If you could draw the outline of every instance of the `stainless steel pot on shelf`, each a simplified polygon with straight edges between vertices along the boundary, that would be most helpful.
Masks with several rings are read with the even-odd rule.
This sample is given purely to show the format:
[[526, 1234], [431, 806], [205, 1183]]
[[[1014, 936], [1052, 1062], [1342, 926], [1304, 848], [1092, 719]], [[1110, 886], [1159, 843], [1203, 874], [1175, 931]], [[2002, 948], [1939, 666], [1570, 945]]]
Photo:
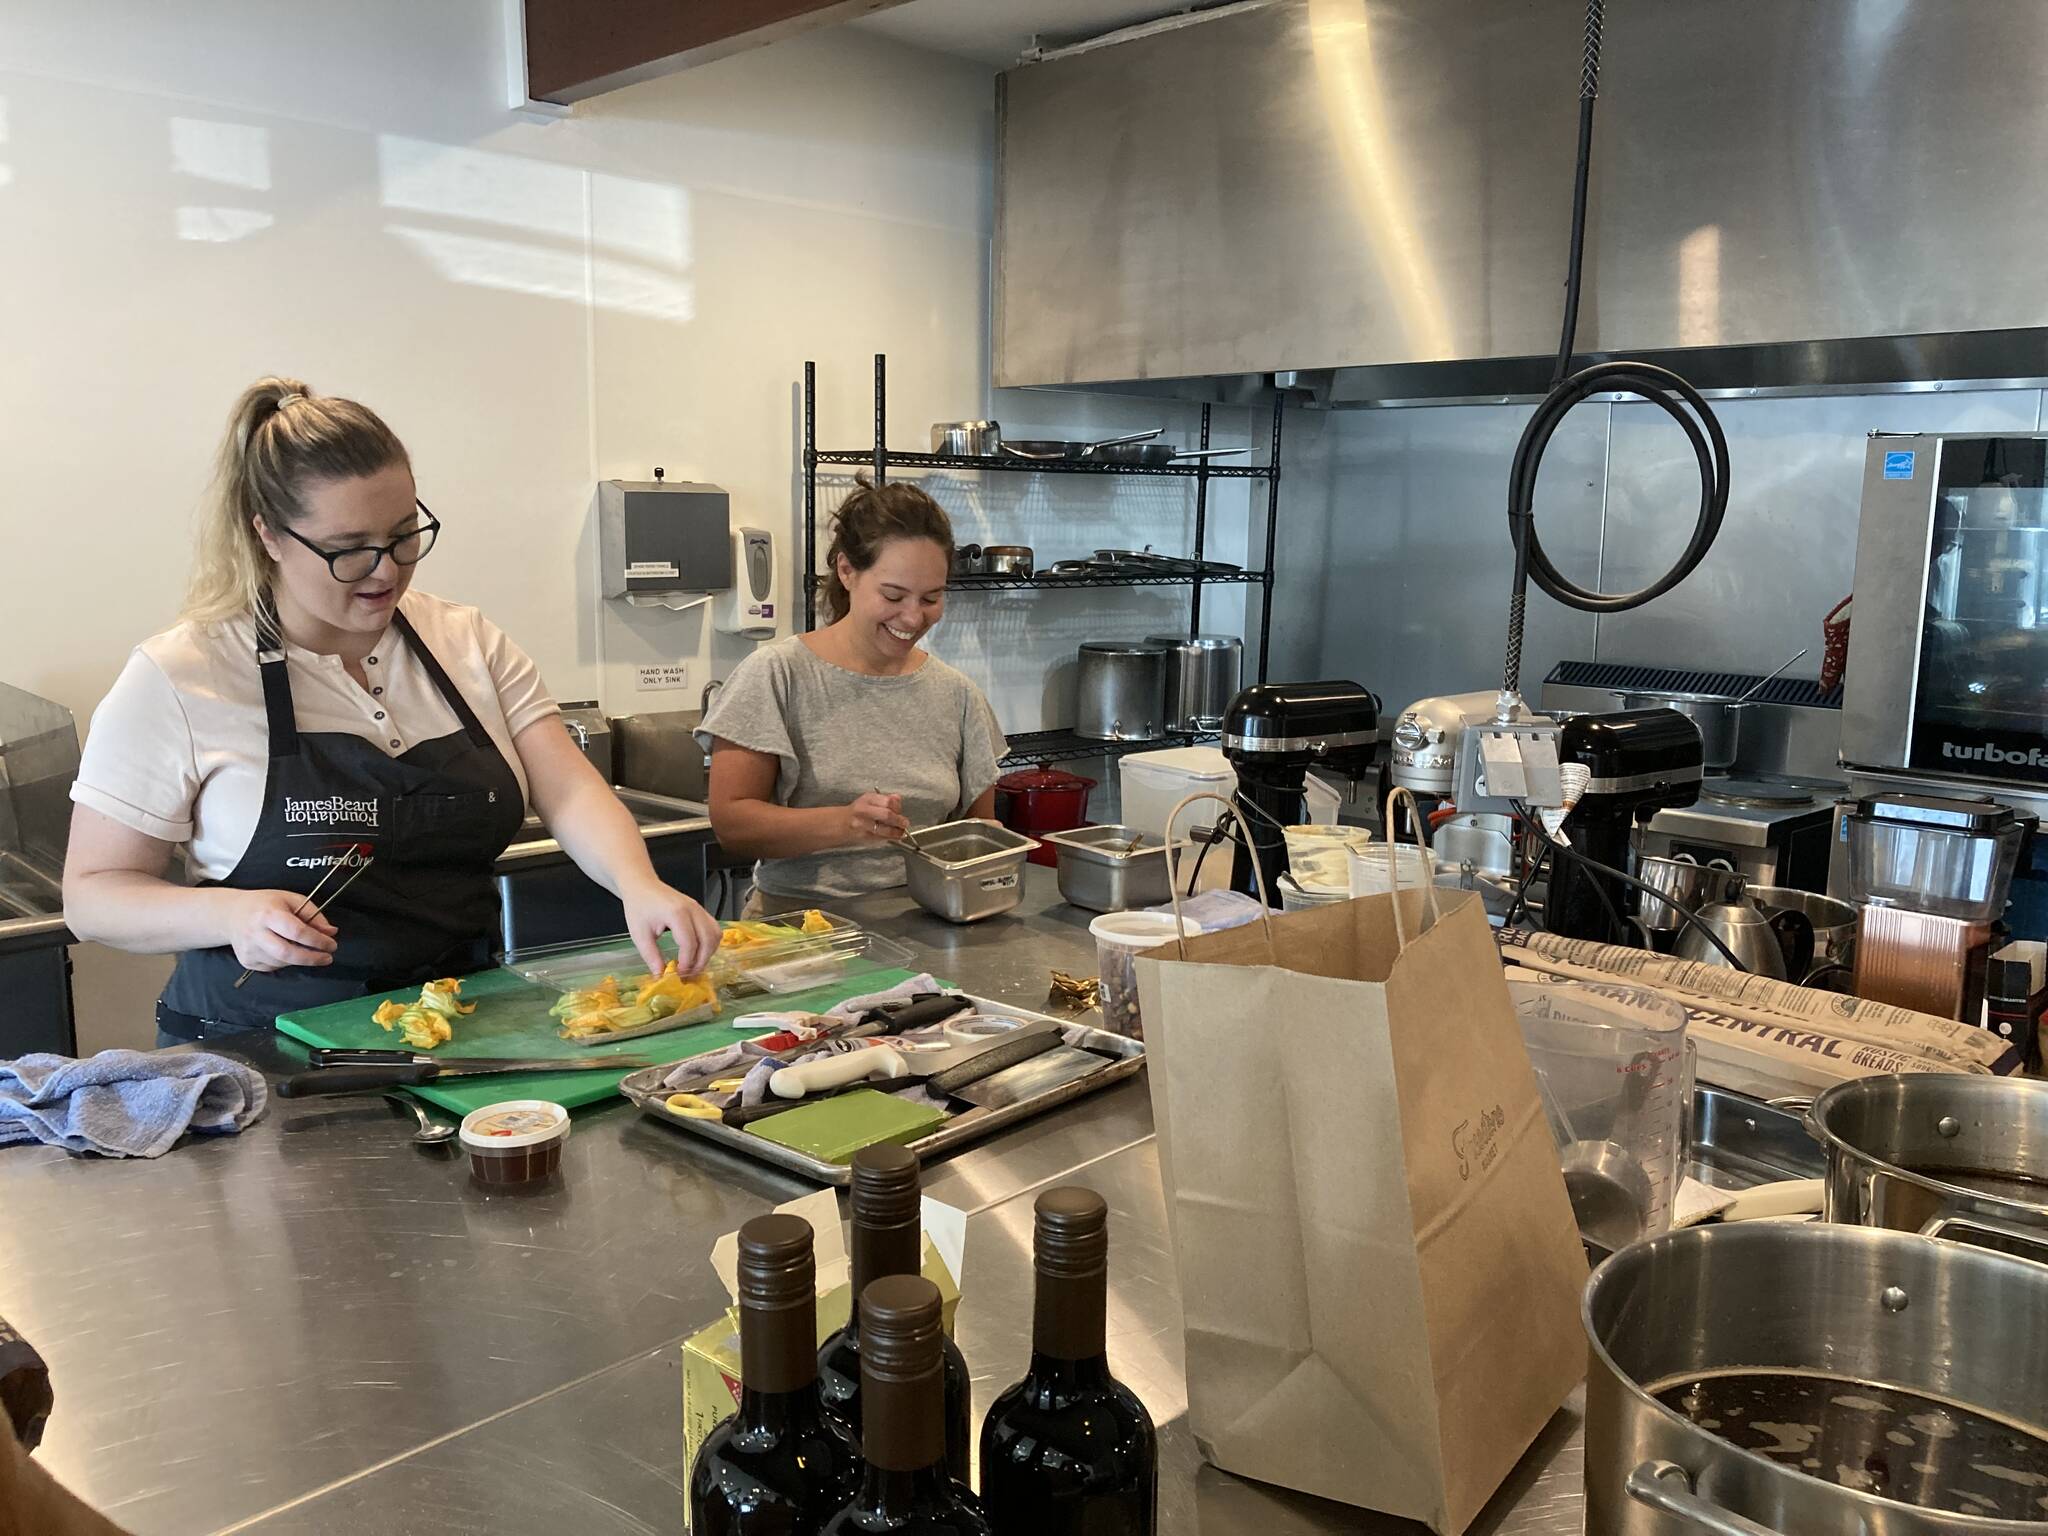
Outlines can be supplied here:
[[[2048, 1425], [2048, 1266], [1960, 1244], [1852, 1227], [1756, 1222], [1684, 1229], [1626, 1248], [1595, 1271], [1584, 1296], [1581, 1318], [1591, 1344], [1585, 1420], [1585, 1536], [2040, 1536], [2040, 1488], [2030, 1486], [2048, 1452], [2040, 1432], [2011, 1427]], [[1750, 1392], [1757, 1419], [1777, 1400], [1762, 1437], [1813, 1447], [1775, 1456], [1743, 1447], [1658, 1396]], [[1942, 1432], [1959, 1424], [2009, 1437], [1990, 1466], [1957, 1465], [1955, 1453], [1968, 1440]], [[1959, 1483], [1984, 1496], [2001, 1515], [1956, 1514], [1951, 1488]], [[1817, 1474], [1883, 1484], [1890, 1497]], [[1943, 1509], [1903, 1501], [1950, 1494]], [[1739, 1434], [1747, 1420], [1714, 1419], [1717, 1428]]]
[[1824, 1215], [1837, 1222], [1954, 1238], [2048, 1261], [2048, 1080], [1934, 1072], [1865, 1077], [1836, 1085], [1815, 1099], [1809, 1125], [1827, 1154]]
[[1075, 734], [1085, 739], [1112, 742], [1143, 742], [1161, 739], [1166, 733], [1166, 692], [1169, 653], [1166, 645], [1151, 641], [1104, 641], [1085, 642], [1079, 649]]
[[1191, 637], [1159, 635], [1149, 637], [1149, 642], [1168, 646], [1166, 723], [1168, 730], [1193, 733], [1218, 730], [1230, 702], [1240, 689], [1244, 643], [1234, 635], [1204, 634]]

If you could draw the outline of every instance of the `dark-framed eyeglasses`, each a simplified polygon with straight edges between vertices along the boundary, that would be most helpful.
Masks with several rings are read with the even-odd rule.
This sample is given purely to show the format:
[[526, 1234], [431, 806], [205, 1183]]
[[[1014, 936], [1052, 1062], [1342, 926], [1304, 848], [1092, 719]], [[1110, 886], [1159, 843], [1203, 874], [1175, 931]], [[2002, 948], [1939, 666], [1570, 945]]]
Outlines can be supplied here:
[[368, 579], [387, 556], [398, 566], [411, 566], [423, 559], [434, 547], [441, 524], [422, 501], [415, 498], [416, 508], [425, 521], [422, 525], [383, 545], [366, 544], [334, 550], [323, 547], [288, 527], [279, 530], [323, 559], [336, 582], [353, 583]]

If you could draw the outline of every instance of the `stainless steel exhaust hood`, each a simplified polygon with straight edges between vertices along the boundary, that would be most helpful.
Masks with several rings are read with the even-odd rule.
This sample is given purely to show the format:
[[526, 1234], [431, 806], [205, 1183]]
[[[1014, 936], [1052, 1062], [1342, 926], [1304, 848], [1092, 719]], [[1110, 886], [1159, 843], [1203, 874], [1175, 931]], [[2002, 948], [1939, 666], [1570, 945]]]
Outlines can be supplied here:
[[[1265, 0], [1024, 64], [1000, 77], [994, 380], [1000, 386], [1092, 386], [1230, 399], [1275, 379], [1329, 405], [1542, 393], [1561, 316], [1582, 0]], [[2048, 137], [2048, 4], [2007, 0], [1641, 0], [1610, 5], [1595, 150], [1580, 353], [1663, 360], [1706, 389], [1865, 387], [1910, 382], [2048, 378], [2048, 202], [2038, 195]]]

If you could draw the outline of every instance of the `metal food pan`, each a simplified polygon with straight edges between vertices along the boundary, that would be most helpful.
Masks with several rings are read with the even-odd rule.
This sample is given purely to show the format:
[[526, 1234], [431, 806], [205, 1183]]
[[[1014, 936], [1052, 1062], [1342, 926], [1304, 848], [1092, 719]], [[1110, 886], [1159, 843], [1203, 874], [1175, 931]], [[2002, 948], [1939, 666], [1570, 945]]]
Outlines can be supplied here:
[[[1057, 1024], [1071, 1043], [1115, 1059], [1112, 1064], [1084, 1079], [1055, 1087], [1027, 1100], [998, 1109], [971, 1108], [953, 1116], [934, 1131], [907, 1145], [924, 1160], [937, 1158], [1141, 1072], [1145, 1067], [1144, 1041], [993, 1000], [969, 996], [977, 1009], [1034, 1023], [1047, 1022]], [[851, 1167], [822, 1161], [721, 1122], [676, 1115], [667, 1109], [663, 1080], [674, 1067], [668, 1063], [630, 1073], [620, 1084], [621, 1092], [644, 1113], [686, 1133], [826, 1185], [844, 1187], [850, 1183]]]
[[1826, 1172], [1825, 1150], [1807, 1129], [1801, 1114], [1724, 1089], [1702, 1084], [1694, 1090], [1686, 1174], [1700, 1182], [1725, 1190], [1739, 1190], [1782, 1180], [1821, 1178]]

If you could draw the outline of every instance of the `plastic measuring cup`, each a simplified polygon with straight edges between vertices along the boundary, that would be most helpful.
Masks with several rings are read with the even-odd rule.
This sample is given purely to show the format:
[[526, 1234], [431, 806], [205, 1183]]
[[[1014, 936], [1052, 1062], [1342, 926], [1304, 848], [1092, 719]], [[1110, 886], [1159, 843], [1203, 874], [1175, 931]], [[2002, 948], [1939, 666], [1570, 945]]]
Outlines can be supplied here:
[[1674, 1000], [1624, 985], [1510, 982], [1510, 990], [1583, 1233], [1610, 1248], [1667, 1230], [1682, 1175], [1692, 1083], [1684, 1009]]

